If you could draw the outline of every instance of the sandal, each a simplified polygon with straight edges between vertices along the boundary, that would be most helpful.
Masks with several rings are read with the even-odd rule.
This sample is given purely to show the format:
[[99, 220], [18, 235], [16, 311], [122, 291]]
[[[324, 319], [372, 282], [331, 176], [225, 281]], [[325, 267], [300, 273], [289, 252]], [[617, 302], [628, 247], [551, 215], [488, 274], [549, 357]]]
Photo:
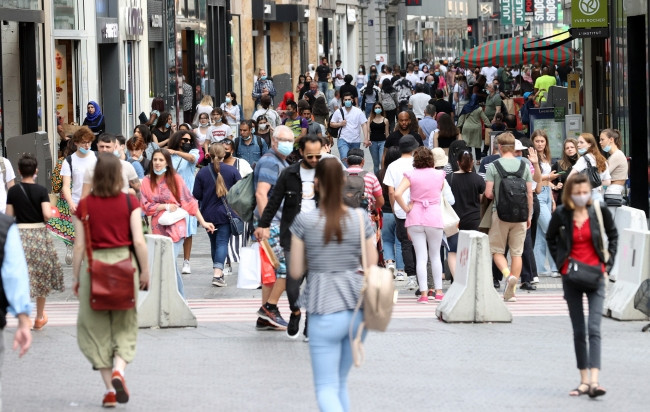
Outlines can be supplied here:
[[589, 390], [589, 397], [591, 398], [595, 398], [606, 394], [606, 390], [602, 387], [596, 382], [591, 384]]
[[[587, 383], [581, 382], [578, 387], [570, 391], [569, 395], [572, 396], [579, 396], [584, 395], [589, 393], [590, 389], [590, 385]], [[583, 387], [585, 386], [588, 388], [585, 390], [581, 390], [582, 386]]]

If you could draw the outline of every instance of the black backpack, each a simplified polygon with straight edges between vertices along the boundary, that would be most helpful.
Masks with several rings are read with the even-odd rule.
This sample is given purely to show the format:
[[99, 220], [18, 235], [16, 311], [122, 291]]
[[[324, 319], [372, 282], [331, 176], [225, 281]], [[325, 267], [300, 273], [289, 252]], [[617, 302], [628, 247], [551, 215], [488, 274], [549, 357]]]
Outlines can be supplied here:
[[527, 166], [526, 162], [522, 161], [518, 171], [514, 173], [505, 171], [498, 159], [493, 163], [501, 178], [498, 200], [496, 206], [497, 212], [499, 219], [505, 222], [526, 222], [529, 216], [526, 181], [523, 177]]
[[365, 194], [365, 182], [364, 177], [367, 173], [367, 171], [363, 171], [359, 173], [352, 173], [346, 172], [346, 180], [343, 189], [343, 203], [349, 207], [367, 209], [368, 205], [368, 200]]
[[[328, 121], [327, 126], [328, 124], [327, 131], [328, 135], [332, 137], [333, 138], [338, 138], [339, 136], [340, 131], [341, 127], [335, 127], [331, 126], [331, 124], [332, 118], [334, 113], [329, 117]], [[340, 112], [341, 112], [342, 120], [345, 120], [343, 108], [339, 108]]]

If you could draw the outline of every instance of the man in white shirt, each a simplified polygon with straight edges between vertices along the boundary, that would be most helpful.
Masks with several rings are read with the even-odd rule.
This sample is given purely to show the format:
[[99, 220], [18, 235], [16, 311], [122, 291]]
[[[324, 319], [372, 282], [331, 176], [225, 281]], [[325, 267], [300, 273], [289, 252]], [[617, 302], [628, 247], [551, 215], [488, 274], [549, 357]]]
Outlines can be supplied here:
[[490, 84], [492, 83], [495, 77], [498, 70], [494, 65], [490, 66], [487, 66], [482, 68], [480, 72], [480, 74], [485, 76], [487, 80], [487, 83]]
[[343, 97], [343, 114], [340, 109], [334, 113], [331, 119], [331, 125], [336, 128], [341, 128], [340, 131], [337, 145], [342, 162], [347, 166], [347, 154], [350, 148], [360, 148], [362, 139], [366, 147], [370, 146], [367, 120], [364, 111], [352, 105], [353, 98], [351, 93], [346, 92]]
[[345, 75], [347, 74], [345, 70], [341, 67], [341, 63], [342, 63], [340, 59], [337, 59], [335, 63], [336, 67], [333, 69], [332, 76], [334, 80], [334, 84], [335, 90], [339, 90], [341, 86], [345, 83], [344, 80]]
[[415, 89], [416, 93], [409, 98], [409, 108], [412, 109], [417, 119], [420, 120], [424, 117], [424, 111], [431, 97], [430, 95], [424, 92], [424, 84], [416, 84]]
[[[397, 237], [401, 243], [405, 271], [409, 278], [408, 287], [414, 289], [416, 284], [415, 279], [416, 274], [415, 255], [412, 242], [409, 238], [405, 225], [406, 213], [395, 200], [394, 194], [396, 189], [403, 179], [404, 174], [413, 170], [413, 153], [420, 145], [412, 135], [404, 135], [399, 142], [399, 146], [402, 156], [389, 165], [386, 171], [383, 182], [388, 188], [389, 199], [395, 216]], [[408, 204], [410, 201], [410, 191], [408, 188], [403, 195], [404, 201]]]
[[[140, 188], [141, 184], [136, 172], [132, 165], [127, 161], [120, 159], [122, 170], [123, 186], [122, 191], [128, 194], [129, 188], [133, 189], [133, 194], [139, 197]], [[110, 153], [119, 157], [118, 142], [115, 136], [111, 134], [105, 133], [100, 135], [98, 143], [98, 153]], [[82, 193], [81, 198], [86, 197], [92, 191], [92, 182], [95, 166], [95, 163], [87, 169], [84, 175]]]
[[407, 67], [407, 73], [405, 77], [406, 79], [410, 81], [411, 85], [416, 85], [419, 81], [419, 75], [414, 72], [414, 68], [413, 64], [408, 64]]
[[0, 173], [2, 180], [0, 184], [0, 212], [5, 213], [6, 209], [7, 193], [8, 189], [14, 186], [15, 173], [11, 164], [9, 160], [5, 158], [0, 156]]

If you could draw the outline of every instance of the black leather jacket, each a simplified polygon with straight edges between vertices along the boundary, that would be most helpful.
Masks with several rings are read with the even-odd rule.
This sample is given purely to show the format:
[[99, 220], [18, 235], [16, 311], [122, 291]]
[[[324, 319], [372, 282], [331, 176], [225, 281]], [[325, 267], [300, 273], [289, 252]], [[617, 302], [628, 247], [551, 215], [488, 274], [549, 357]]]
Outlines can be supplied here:
[[[284, 168], [273, 188], [273, 191], [258, 223], [258, 227], [268, 228], [278, 210], [282, 205], [282, 215], [280, 225], [280, 245], [286, 250], [290, 250], [291, 244], [291, 233], [289, 229], [295, 218], [301, 210], [302, 192], [302, 181], [300, 175], [301, 161]], [[318, 202], [318, 198], [316, 194], [316, 202]]]
[[[569, 257], [572, 249], [573, 235], [573, 211], [564, 207], [564, 205], [559, 205], [553, 214], [547, 232], [546, 237], [548, 246], [558, 268], [560, 270]], [[607, 273], [612, 269], [617, 249], [618, 233], [612, 216], [605, 204], [600, 202], [604, 228], [607, 236], [608, 242], [609, 259], [606, 263], [602, 251], [602, 239], [600, 227], [593, 205], [588, 208], [589, 221], [591, 232], [592, 242], [600, 261], [605, 264]]]

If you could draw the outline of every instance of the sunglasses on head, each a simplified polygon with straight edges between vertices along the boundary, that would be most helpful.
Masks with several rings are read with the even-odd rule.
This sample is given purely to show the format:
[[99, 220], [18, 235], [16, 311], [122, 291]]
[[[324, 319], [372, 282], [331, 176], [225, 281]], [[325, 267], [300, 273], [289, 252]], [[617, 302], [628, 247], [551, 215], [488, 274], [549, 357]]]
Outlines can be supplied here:
[[224, 145], [226, 145], [230, 146], [234, 143], [232, 141], [228, 140], [224, 140], [220, 142]]
[[308, 160], [311, 160], [315, 158], [318, 160], [319, 160], [323, 157], [322, 156], [321, 154], [309, 154], [305, 156]]

